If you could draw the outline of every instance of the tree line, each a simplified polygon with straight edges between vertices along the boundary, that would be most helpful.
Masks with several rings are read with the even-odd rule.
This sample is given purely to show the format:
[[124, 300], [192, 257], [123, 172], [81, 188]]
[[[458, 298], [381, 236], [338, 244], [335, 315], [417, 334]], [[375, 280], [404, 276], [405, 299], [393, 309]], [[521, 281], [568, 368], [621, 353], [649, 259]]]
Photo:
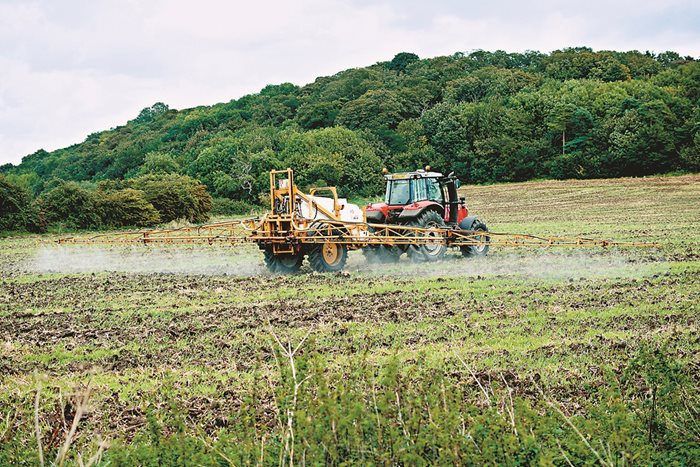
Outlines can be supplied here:
[[90, 184], [54, 179], [43, 193], [34, 198], [24, 185], [14, 182], [13, 177], [0, 175], [0, 230], [25, 230], [37, 233], [46, 232], [49, 226], [70, 229], [79, 229], [113, 227], [144, 227], [181, 219], [196, 223], [206, 221], [212, 208], [212, 199], [204, 185], [188, 176], [171, 174], [167, 175], [147, 175], [127, 180], [111, 180]]
[[[23, 204], [24, 217], [42, 225], [68, 221], [76, 226], [149, 225], [169, 219], [173, 210], [162, 205], [146, 187], [161, 179], [177, 186], [197, 187], [214, 198], [204, 205], [226, 214], [245, 212], [266, 199], [269, 169], [293, 167], [302, 186], [336, 185], [344, 196], [374, 196], [382, 191], [381, 167], [406, 171], [429, 164], [442, 172], [454, 172], [466, 184], [520, 181], [536, 178], [588, 178], [634, 176], [700, 169], [700, 61], [671, 52], [654, 53], [602, 51], [582, 47], [559, 50], [548, 54], [536, 52], [515, 53], [477, 51], [427, 59], [408, 53], [400, 53], [391, 60], [366, 67], [346, 70], [301, 87], [289, 83], [267, 86], [258, 93], [225, 103], [177, 111], [160, 102], [142, 110], [136, 118], [117, 128], [89, 135], [84, 142], [51, 152], [40, 150], [24, 158], [19, 166], [2, 165], [3, 185], [22, 191], [11, 200], [2, 199], [3, 213], [12, 212], [5, 205]], [[80, 205], [77, 196], [67, 211], [48, 202], [57, 189], [90, 194], [95, 200]], [[177, 215], [197, 221], [207, 216], [178, 210]], [[2, 229], [17, 227], [9, 217], [3, 214]], [[93, 215], [76, 213], [90, 204], [95, 206]], [[106, 211], [131, 212], [117, 219]]]

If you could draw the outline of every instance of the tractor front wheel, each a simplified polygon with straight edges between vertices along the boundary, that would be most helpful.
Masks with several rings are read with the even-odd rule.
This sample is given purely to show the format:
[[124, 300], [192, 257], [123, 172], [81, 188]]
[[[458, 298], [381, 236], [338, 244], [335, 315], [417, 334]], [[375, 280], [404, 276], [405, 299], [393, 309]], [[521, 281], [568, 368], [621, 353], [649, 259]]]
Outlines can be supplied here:
[[[444, 236], [442, 232], [417, 231], [409, 231], [410, 235], [418, 237], [430, 237], [434, 243], [427, 243], [408, 246], [408, 255], [413, 261], [420, 262], [431, 262], [439, 260], [443, 258], [447, 250], [447, 246], [444, 240], [439, 239]], [[445, 229], [446, 225], [442, 217], [436, 211], [425, 211], [420, 215], [408, 226], [426, 229]]]
[[303, 254], [292, 254], [288, 253], [282, 254], [276, 254], [270, 249], [264, 249], [264, 261], [267, 268], [270, 272], [277, 274], [289, 274], [298, 272], [302, 265], [303, 261]]
[[[308, 253], [309, 262], [313, 270], [321, 273], [342, 271], [346, 263], [348, 251], [347, 250], [347, 245], [335, 242], [331, 238], [321, 243], [313, 244]], [[318, 236], [329, 235], [334, 236], [338, 235], [338, 231], [327, 224], [322, 224], [310, 232], [310, 236]]]

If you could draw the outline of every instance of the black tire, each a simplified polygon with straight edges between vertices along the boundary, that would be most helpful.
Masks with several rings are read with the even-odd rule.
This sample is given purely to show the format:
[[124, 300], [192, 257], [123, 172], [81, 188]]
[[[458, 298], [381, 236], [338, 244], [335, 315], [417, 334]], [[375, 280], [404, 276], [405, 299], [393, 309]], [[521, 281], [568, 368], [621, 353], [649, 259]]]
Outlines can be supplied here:
[[[432, 262], [440, 260], [444, 257], [448, 246], [444, 243], [436, 243], [434, 244], [412, 245], [408, 246], [408, 255], [413, 261], [420, 262]], [[429, 228], [446, 228], [444, 220], [436, 211], [425, 211], [417, 217], [415, 221], [408, 225], [412, 227]], [[427, 234], [433, 236], [441, 236], [441, 234]]]
[[361, 249], [363, 254], [368, 263], [375, 264], [390, 264], [398, 262], [403, 252], [398, 246], [371, 245]]
[[[489, 242], [490, 238], [488, 236], [484, 236], [485, 238], [485, 243], [482, 245], [476, 245], [464, 246], [460, 247], [461, 252], [464, 257], [468, 257], [487, 256], [489, 249]], [[485, 223], [477, 219], [472, 225], [472, 231], [487, 232], [489, 231]]]
[[264, 261], [266, 266], [269, 271], [275, 274], [290, 274], [298, 272], [302, 265], [303, 261], [303, 254], [274, 254], [271, 249], [264, 249]]
[[[372, 264], [387, 263], [394, 263], [398, 262], [403, 252], [400, 247], [396, 246], [382, 245], [369, 245], [362, 248], [363, 255], [367, 262]], [[369, 227], [369, 232], [374, 232], [375, 228]]]
[[[308, 254], [309, 262], [313, 270], [320, 273], [337, 272], [343, 269], [347, 261], [347, 245], [335, 242], [328, 241], [318, 244], [312, 244]], [[308, 235], [312, 236], [327, 233], [331, 233], [337, 236], [339, 232], [336, 230], [331, 230], [331, 226], [327, 224], [320, 224], [316, 230], [311, 230]]]

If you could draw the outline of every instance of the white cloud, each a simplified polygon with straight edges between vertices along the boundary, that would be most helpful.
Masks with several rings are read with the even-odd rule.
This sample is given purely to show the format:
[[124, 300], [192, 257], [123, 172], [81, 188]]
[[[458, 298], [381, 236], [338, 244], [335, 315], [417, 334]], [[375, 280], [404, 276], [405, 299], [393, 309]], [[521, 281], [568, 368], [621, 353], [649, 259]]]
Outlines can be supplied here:
[[178, 108], [226, 101], [260, 89], [266, 84], [290, 81], [299, 84], [349, 68], [387, 60], [399, 51], [411, 51], [425, 57], [475, 49], [521, 51], [528, 49], [547, 51], [567, 46], [584, 45], [605, 49], [676, 50], [683, 54], [700, 55], [700, 34], [695, 26], [700, 10], [689, 1], [679, 0], [647, 2], [589, 0], [584, 6], [550, 0], [532, 4], [518, 1], [471, 2], [447, 0], [433, 2], [389, 0], [374, 2], [359, 0], [242, 1], [208, 0], [96, 1], [0, 0], [0, 162], [19, 162], [21, 157], [40, 148], [51, 150], [82, 141], [89, 133], [118, 125], [137, 115], [140, 109], [160, 100]]

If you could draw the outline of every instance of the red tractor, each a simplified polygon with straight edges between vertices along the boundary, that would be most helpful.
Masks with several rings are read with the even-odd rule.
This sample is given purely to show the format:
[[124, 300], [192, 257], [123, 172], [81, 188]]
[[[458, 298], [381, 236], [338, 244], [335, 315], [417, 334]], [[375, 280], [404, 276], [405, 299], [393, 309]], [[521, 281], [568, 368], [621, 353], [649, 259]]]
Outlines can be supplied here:
[[[384, 203], [371, 203], [366, 208], [366, 218], [368, 223], [405, 225], [413, 227], [430, 228], [452, 228], [470, 231], [479, 231], [488, 232], [486, 225], [476, 216], [469, 216], [464, 198], [459, 198], [458, 193], [459, 181], [452, 172], [446, 176], [438, 172], [431, 172], [428, 165], [425, 170], [418, 170], [414, 172], [388, 174], [385, 169], [385, 177], [387, 181], [385, 199]], [[398, 260], [405, 251], [414, 261], [433, 261], [441, 259], [446, 253], [447, 245], [435, 243], [422, 245], [400, 246], [368, 246], [362, 249], [365, 256], [369, 261], [393, 262]], [[482, 256], [488, 253], [488, 243], [478, 246], [460, 246], [463, 256]]]

